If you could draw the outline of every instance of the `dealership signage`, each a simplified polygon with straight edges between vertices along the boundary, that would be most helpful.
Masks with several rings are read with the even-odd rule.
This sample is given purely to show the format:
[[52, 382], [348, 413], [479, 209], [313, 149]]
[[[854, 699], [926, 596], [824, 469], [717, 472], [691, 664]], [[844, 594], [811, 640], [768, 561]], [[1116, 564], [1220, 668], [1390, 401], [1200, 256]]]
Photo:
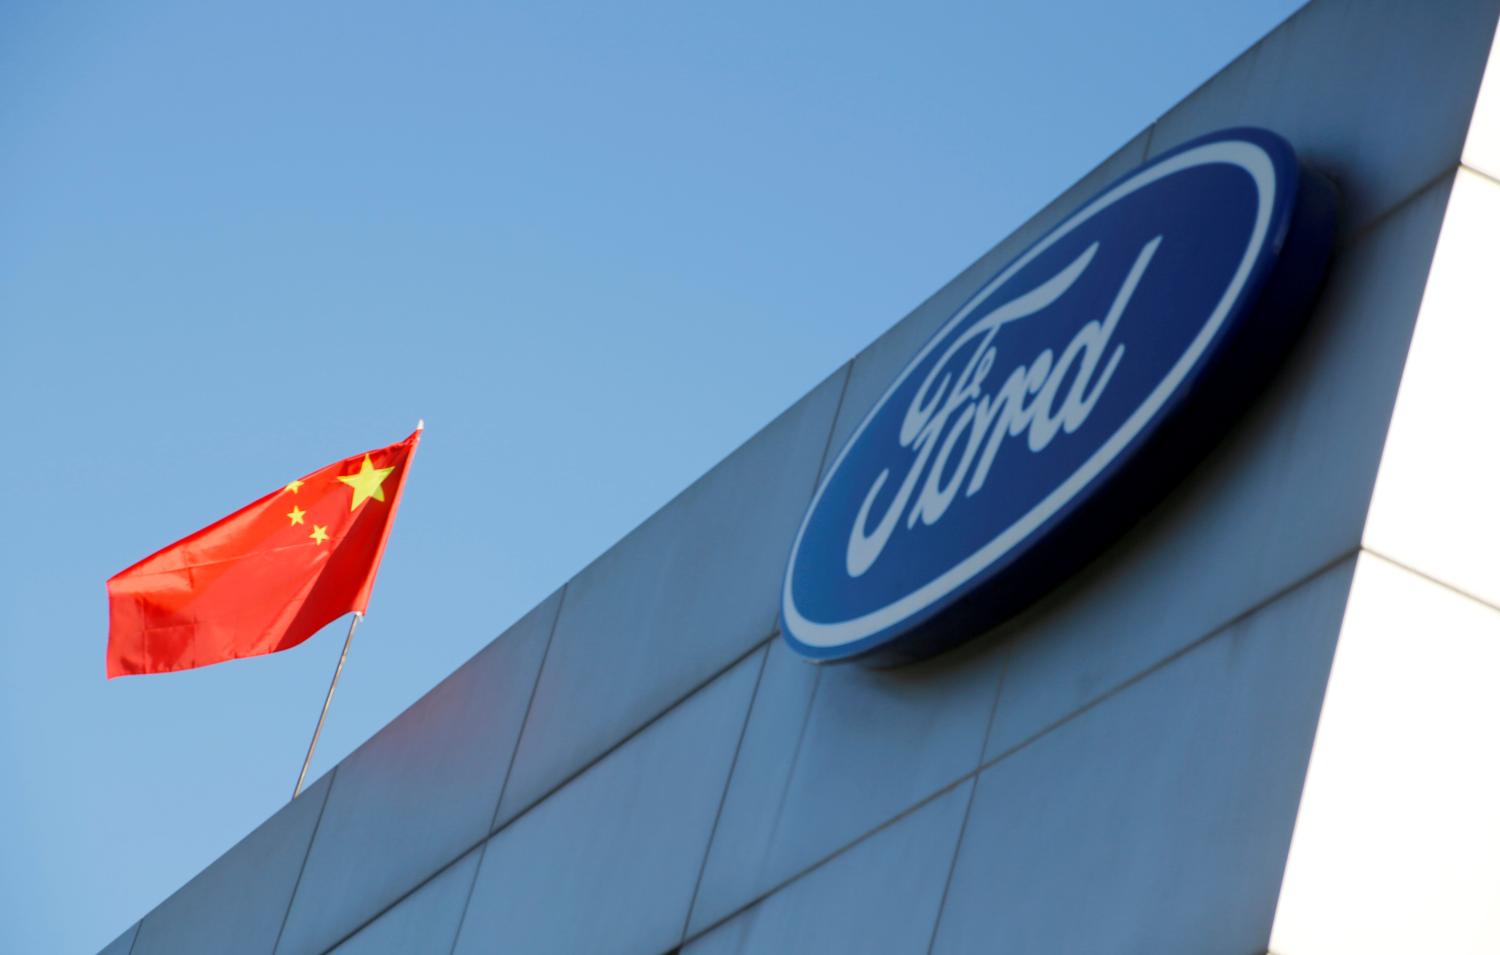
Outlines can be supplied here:
[[1290, 145], [1270, 131], [1233, 128], [1196, 140], [1156, 158], [1103, 190], [980, 286], [907, 363], [834, 460], [810, 505], [792, 549], [782, 594], [782, 635], [797, 652], [816, 660], [862, 659], [887, 664], [930, 655], [983, 632], [1023, 609], [1110, 544], [1202, 456], [1268, 379], [1293, 340], [1321, 280], [1332, 241], [1335, 199], [1330, 183], [1299, 165]]

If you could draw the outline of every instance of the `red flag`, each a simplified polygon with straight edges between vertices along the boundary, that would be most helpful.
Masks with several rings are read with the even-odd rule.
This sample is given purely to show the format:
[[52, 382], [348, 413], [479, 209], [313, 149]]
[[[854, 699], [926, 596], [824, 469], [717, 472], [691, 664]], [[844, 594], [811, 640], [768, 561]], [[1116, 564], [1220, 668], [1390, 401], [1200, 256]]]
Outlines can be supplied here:
[[278, 651], [298, 645], [329, 622], [350, 611], [364, 613], [399, 500], [410, 460], [421, 434], [421, 425], [405, 441], [339, 461], [305, 476], [140, 561], [108, 580], [110, 624], [107, 655], [107, 677], [179, 670]]

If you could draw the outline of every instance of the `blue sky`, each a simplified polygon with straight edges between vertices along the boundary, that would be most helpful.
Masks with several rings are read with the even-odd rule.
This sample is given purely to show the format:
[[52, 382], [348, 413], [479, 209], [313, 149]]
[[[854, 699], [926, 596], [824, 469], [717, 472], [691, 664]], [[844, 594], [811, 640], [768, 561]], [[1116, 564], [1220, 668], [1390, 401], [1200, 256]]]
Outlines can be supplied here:
[[504, 628], [1080, 176], [1299, 6], [1299, 0], [867, 4], [506, 4], [272, 3], [8, 3], [0, 14], [0, 388], [9, 415], [0, 558], [0, 951], [73, 953], [98, 950], [287, 800], [341, 643], [342, 621], [291, 652], [184, 673], [104, 681], [107, 576], [294, 477], [428, 424], [366, 622], [361, 627], [312, 771], [320, 775]]

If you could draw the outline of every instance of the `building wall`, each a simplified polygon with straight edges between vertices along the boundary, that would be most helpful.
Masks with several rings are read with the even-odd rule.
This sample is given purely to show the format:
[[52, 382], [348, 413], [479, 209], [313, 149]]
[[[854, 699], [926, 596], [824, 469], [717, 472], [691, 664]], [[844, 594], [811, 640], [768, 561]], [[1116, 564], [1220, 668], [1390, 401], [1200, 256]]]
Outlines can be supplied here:
[[[690, 952], [1187, 952], [1224, 954], [1498, 950], [1500, 831], [1480, 821], [1500, 789], [1479, 748], [1500, 736], [1500, 707], [1482, 689], [1500, 651], [1500, 574], [1487, 574], [1500, 515], [1482, 510], [1487, 473], [1496, 456], [1475, 448], [1433, 449], [1434, 421], [1483, 426], [1498, 397], [1471, 344], [1495, 340], [1497, 315], [1465, 296], [1495, 270], [1471, 250], [1500, 223], [1500, 139], [1500, 88], [1479, 99], [1500, 0], [1315, 0], [1103, 163], [582, 572], [110, 946], [109, 952]], [[784, 557], [823, 467], [918, 345], [991, 273], [1110, 179], [1195, 135], [1240, 123], [1273, 128], [1342, 187], [1339, 252], [1305, 338], [1250, 413], [1179, 489], [1085, 571], [1020, 618], [936, 661], [890, 671], [802, 663], [774, 633]], [[1477, 373], [1472, 389], [1455, 396], [1447, 380], [1455, 364]], [[1443, 868], [1457, 859], [1465, 886], [1450, 892]], [[1438, 915], [1448, 927], [1439, 948], [1423, 924]], [[1420, 826], [1434, 823], [1447, 841], [1434, 849]], [[1433, 523], [1433, 488], [1452, 488]]]
[[1274, 926], [1272, 946], [1279, 955], [1310, 955], [1321, 952], [1500, 952], [1500, 763], [1500, 696], [1494, 689], [1500, 666], [1500, 556], [1493, 547], [1500, 525], [1496, 494], [1500, 455], [1496, 424], [1500, 385], [1489, 365], [1500, 351], [1500, 180], [1500, 71], [1491, 66], [1453, 182], [1369, 509], [1360, 554], [1319, 727]]

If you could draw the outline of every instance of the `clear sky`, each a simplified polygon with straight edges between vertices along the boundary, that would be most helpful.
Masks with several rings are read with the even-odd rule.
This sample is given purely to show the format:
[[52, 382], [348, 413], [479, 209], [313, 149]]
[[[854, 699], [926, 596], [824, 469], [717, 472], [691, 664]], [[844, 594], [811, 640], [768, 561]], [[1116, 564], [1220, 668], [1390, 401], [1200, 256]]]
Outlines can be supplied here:
[[0, 952], [94, 952], [287, 801], [343, 637], [343, 621], [289, 652], [190, 672], [105, 681], [106, 577], [302, 473], [427, 426], [366, 622], [361, 626], [312, 773], [321, 773], [1008, 232], [1294, 10], [1301, 0], [1066, 0], [972, 3], [391, 3], [11, 2], [0, 8], [0, 391], [8, 416], [0, 526]]

